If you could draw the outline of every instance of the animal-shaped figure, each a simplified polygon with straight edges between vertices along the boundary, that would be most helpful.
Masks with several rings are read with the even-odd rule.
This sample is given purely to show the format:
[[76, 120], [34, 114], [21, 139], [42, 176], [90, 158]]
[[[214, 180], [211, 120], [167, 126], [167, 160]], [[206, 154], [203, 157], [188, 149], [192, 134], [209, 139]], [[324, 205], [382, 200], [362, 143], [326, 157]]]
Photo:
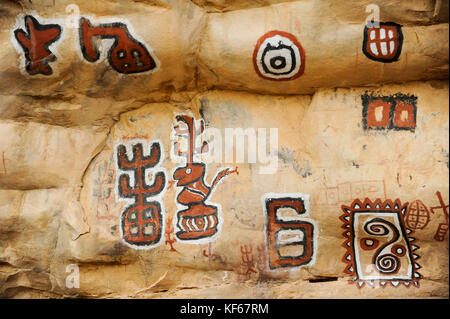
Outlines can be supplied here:
[[227, 168], [218, 172], [210, 186], [205, 183], [205, 173], [206, 165], [203, 163], [194, 163], [194, 153], [200, 154], [208, 152], [208, 143], [204, 141], [201, 148], [196, 148], [195, 143], [198, 136], [204, 132], [204, 123], [201, 119], [200, 129], [196, 129], [194, 118], [186, 115], [176, 116], [176, 120], [185, 123], [188, 129], [181, 129], [179, 125], [174, 127], [176, 134], [189, 140], [187, 152], [183, 152], [179, 150], [179, 144], [175, 143], [176, 156], [186, 156], [186, 165], [178, 168], [174, 171], [173, 178], [177, 182], [176, 186], [183, 187], [176, 199], [178, 203], [189, 207], [177, 213], [178, 220], [177, 225], [179, 230], [176, 234], [177, 238], [181, 240], [195, 240], [210, 237], [217, 233], [217, 229], [219, 222], [217, 206], [204, 204], [222, 178], [233, 173], [238, 173], [237, 168], [234, 171]]
[[79, 30], [80, 36], [80, 44], [84, 58], [90, 62], [95, 62], [101, 57], [98, 49], [93, 41], [93, 38], [107, 39], [110, 38], [115, 40], [108, 53], [108, 60], [113, 69], [118, 72], [126, 74], [144, 72], [156, 68], [156, 63], [154, 59], [143, 44], [133, 38], [129, 32], [126, 24], [117, 22], [118, 23], [103, 24], [93, 27], [88, 19], [81, 17]]
[[56, 24], [50, 24], [44, 25], [39, 23], [33, 16], [28, 15], [24, 17], [26, 32], [21, 29], [16, 29], [14, 32], [14, 36], [24, 51], [26, 60], [25, 67], [28, 74], [33, 75], [39, 74], [46, 75], [50, 75], [54, 72], [48, 63], [55, 61], [56, 59], [55, 55], [49, 50], [49, 46], [60, 38], [61, 32], [62, 30], [60, 26]]

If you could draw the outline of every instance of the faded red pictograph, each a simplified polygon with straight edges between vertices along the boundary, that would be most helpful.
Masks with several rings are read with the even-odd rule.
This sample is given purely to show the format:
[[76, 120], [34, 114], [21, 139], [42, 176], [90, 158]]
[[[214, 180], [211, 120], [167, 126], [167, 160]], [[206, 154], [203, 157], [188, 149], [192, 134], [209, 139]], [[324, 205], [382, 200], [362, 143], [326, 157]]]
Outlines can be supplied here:
[[170, 216], [171, 217], [167, 217], [165, 232], [165, 244], [170, 246], [170, 251], [177, 252], [177, 251], [173, 246], [173, 245], [176, 241], [176, 239], [174, 238], [172, 238], [172, 236], [174, 232], [174, 228], [172, 222], [173, 222], [173, 218]]
[[202, 248], [202, 256], [208, 258], [208, 261], [211, 262], [216, 260], [217, 256], [213, 251], [212, 244], [210, 241], [207, 245], [207, 248]]
[[161, 156], [161, 148], [159, 142], [154, 142], [150, 148], [150, 155], [144, 156], [142, 143], [135, 144], [132, 148], [132, 157], [130, 161], [126, 154], [126, 146], [121, 144], [117, 146], [117, 162], [119, 170], [130, 171], [133, 175], [133, 186], [130, 185], [130, 175], [126, 174], [119, 175], [118, 184], [118, 190], [121, 197], [133, 199], [134, 203], [126, 207], [121, 216], [121, 233], [123, 240], [134, 248], [152, 248], [160, 242], [162, 236], [163, 220], [163, 210], [161, 202], [157, 200], [150, 201], [149, 198], [159, 195], [164, 189], [166, 180], [165, 173], [159, 170], [154, 176], [152, 185], [148, 185], [146, 181], [147, 170], [154, 167], [160, 162]]
[[418, 287], [421, 276], [418, 272], [420, 265], [416, 262], [420, 258], [415, 252], [420, 248], [413, 243], [416, 239], [408, 235], [413, 231], [405, 226], [404, 217], [409, 203], [402, 204], [398, 199], [394, 201], [377, 199], [373, 202], [366, 197], [363, 201], [356, 199], [348, 206], [342, 205], [343, 214], [339, 217], [343, 224], [345, 242], [341, 245], [347, 250], [342, 260], [346, 265], [344, 272], [354, 277], [348, 282], [356, 284], [359, 289], [366, 285], [373, 288], [378, 287], [385, 287], [389, 282], [394, 288], [402, 284], [407, 287], [412, 286]]
[[[234, 171], [228, 168], [219, 171], [212, 182], [211, 186], [207, 186], [204, 180], [206, 165], [200, 162], [194, 162], [194, 154], [200, 154], [208, 152], [208, 144], [205, 140], [199, 148], [196, 144], [197, 138], [203, 133], [205, 128], [203, 120], [200, 120], [200, 127], [195, 126], [195, 120], [192, 116], [180, 115], [175, 118], [180, 124], [174, 127], [176, 136], [183, 138], [187, 141], [187, 149], [181, 152], [179, 142], [174, 142], [175, 155], [184, 157], [186, 161], [186, 165], [178, 168], [174, 171], [173, 178], [177, 182], [176, 186], [182, 187], [176, 198], [177, 203], [189, 207], [176, 213], [178, 220], [177, 225], [179, 229], [175, 236], [180, 240], [189, 241], [210, 238], [218, 232], [218, 227], [220, 222], [218, 206], [205, 204], [205, 202], [223, 177], [233, 173], [238, 174], [237, 167]], [[179, 125], [185, 125], [184, 129]]]
[[115, 200], [113, 195], [115, 184], [115, 171], [109, 168], [110, 166], [110, 161], [106, 161], [96, 166], [96, 177], [93, 182], [92, 196], [96, 198], [95, 204], [96, 210], [96, 215], [98, 219], [102, 219], [109, 220], [117, 218], [116, 214], [112, 213], [115, 206]]
[[253, 248], [251, 244], [247, 245], [243, 244], [245, 245], [240, 245], [241, 259], [240, 267], [240, 271], [237, 273], [244, 278], [248, 279], [251, 274], [253, 273], [257, 273], [253, 252]]
[[92, 26], [89, 20], [83, 17], [80, 21], [79, 33], [81, 50], [84, 57], [87, 61], [92, 62], [98, 61], [101, 55], [94, 39], [115, 39], [108, 53], [108, 60], [112, 68], [118, 72], [126, 74], [145, 72], [157, 68], [157, 63], [144, 44], [136, 40], [130, 33], [126, 24], [121, 22], [100, 24], [97, 26]]
[[26, 32], [21, 29], [16, 29], [14, 32], [14, 36], [24, 51], [25, 57], [25, 68], [28, 74], [33, 75], [41, 74], [42, 75], [50, 75], [54, 72], [48, 63], [56, 61], [56, 56], [50, 51], [49, 47], [59, 39], [63, 28], [56, 24], [40, 24], [37, 19], [30, 15], [24, 17]]
[[239, 282], [243, 282], [249, 280], [253, 277], [254, 278], [259, 278], [267, 269], [266, 261], [267, 262], [266, 252], [264, 244], [256, 245], [256, 252], [252, 243], [244, 244], [237, 242], [240, 250], [241, 260], [237, 268], [238, 280]]
[[256, 265], [258, 270], [259, 270], [260, 274], [265, 272], [267, 269], [267, 256], [266, 249], [264, 244], [261, 244], [256, 247], [257, 249], [257, 261]]
[[435, 240], [440, 241], [444, 241], [446, 235], [447, 235], [449, 228], [449, 215], [448, 208], [449, 210], [449, 205], [445, 205], [445, 203], [440, 192], [438, 191], [437, 190], [436, 195], [438, 198], [440, 205], [441, 206], [430, 207], [430, 209], [433, 214], [438, 210], [442, 210], [442, 213], [443, 211], [446, 222], [444, 223], [440, 223], [434, 237]]
[[421, 230], [425, 228], [428, 224], [430, 220], [430, 214], [427, 207], [423, 202], [419, 200], [414, 200], [408, 207], [405, 217], [407, 227], [413, 230]]
[[313, 195], [312, 200], [315, 205], [326, 206], [333, 206], [346, 203], [354, 198], [361, 197], [367, 197], [382, 198], [386, 197], [386, 188], [384, 180], [361, 180], [359, 181], [352, 181], [339, 183], [335, 186], [326, 187], [321, 189]]
[[363, 53], [370, 59], [381, 62], [390, 63], [398, 60], [401, 53], [403, 41], [403, 36], [401, 28], [401, 25], [391, 22], [378, 22], [379, 26], [374, 26], [370, 27], [365, 26], [364, 30]]
[[2, 160], [3, 170], [3, 174], [5, 175], [7, 174], [6, 163], [5, 153], [3, 150], [2, 155]]
[[123, 135], [122, 138], [123, 141], [135, 140], [140, 139], [147, 140], [149, 139], [148, 135], [144, 134], [146, 135], [140, 135], [136, 134], [132, 136], [129, 136]]

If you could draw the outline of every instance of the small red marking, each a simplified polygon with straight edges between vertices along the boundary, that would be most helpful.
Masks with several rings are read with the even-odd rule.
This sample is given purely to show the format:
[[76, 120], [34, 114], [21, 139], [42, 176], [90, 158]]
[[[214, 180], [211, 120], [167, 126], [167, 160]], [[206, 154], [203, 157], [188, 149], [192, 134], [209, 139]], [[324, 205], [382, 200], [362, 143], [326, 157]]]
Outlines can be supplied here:
[[208, 258], [209, 262], [214, 261], [217, 256], [212, 252], [212, 244], [210, 243], [208, 243], [208, 251], [205, 250], [207, 249], [203, 249], [202, 252], [203, 256]]
[[5, 176], [7, 173], [5, 159], [5, 152], [2, 152], [2, 160], [4, 171]]
[[173, 228], [172, 222], [173, 218], [172, 217], [168, 217], [166, 223], [166, 228], [165, 232], [166, 236], [165, 244], [168, 245], [166, 244], [170, 245], [170, 251], [172, 251], [177, 252], [177, 250], [173, 247], [173, 243], [177, 240], [171, 237], [174, 231], [174, 226]]
[[148, 135], [135, 135], [133, 136], [122, 136], [122, 139], [125, 140], [141, 139], [148, 139]]

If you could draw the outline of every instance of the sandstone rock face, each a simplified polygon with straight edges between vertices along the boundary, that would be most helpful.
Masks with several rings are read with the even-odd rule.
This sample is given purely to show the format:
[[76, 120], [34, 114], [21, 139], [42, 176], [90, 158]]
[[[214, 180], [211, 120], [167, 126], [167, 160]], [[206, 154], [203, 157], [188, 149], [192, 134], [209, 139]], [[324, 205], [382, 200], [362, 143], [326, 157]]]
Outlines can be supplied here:
[[449, 213], [448, 1], [231, 1], [176, 0], [68, 1], [5, 1], [0, 4], [1, 33], [0, 96], [0, 296], [4, 298], [58, 298], [62, 297], [119, 298], [448, 298], [448, 243]]

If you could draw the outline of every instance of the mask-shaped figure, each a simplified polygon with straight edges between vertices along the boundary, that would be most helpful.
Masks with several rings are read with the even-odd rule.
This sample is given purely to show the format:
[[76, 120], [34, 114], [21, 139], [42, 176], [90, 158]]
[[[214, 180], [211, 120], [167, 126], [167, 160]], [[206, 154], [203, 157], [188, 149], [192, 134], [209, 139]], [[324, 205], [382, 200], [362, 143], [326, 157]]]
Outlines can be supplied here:
[[364, 29], [363, 52], [368, 58], [377, 61], [387, 63], [393, 62], [398, 60], [402, 49], [403, 37], [400, 25], [392, 22], [387, 22], [385, 23], [379, 23], [379, 27], [375, 26], [368, 28], [367, 25]]
[[305, 67], [305, 54], [303, 49], [296, 37], [290, 33], [279, 31], [270, 31], [263, 35], [258, 41], [255, 47], [253, 55], [253, 61], [255, 70], [259, 76], [265, 79], [279, 81], [284, 81], [296, 79], [303, 74]]

